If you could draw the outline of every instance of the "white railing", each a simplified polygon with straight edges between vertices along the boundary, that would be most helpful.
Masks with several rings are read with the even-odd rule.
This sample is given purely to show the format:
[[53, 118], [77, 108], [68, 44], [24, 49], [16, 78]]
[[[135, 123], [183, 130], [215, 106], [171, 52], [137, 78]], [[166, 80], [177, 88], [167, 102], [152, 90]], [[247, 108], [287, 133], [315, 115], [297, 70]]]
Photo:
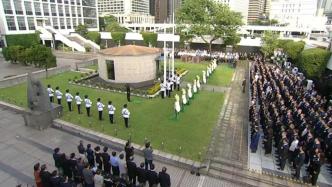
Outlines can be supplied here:
[[50, 31], [54, 33], [55, 33], [55, 39], [60, 41], [67, 45], [68, 46], [77, 50], [78, 51], [82, 52], [86, 52], [86, 51], [85, 47], [81, 45], [74, 41], [72, 41], [66, 37], [58, 31], [53, 28], [54, 27], [48, 26], [43, 27], [48, 31]]
[[75, 37], [82, 41], [84, 42], [82, 43], [86, 43], [92, 46], [93, 46], [93, 48], [100, 50], [100, 46], [94, 42], [83, 37], [77, 33], [70, 33], [70, 37], [71, 36]]

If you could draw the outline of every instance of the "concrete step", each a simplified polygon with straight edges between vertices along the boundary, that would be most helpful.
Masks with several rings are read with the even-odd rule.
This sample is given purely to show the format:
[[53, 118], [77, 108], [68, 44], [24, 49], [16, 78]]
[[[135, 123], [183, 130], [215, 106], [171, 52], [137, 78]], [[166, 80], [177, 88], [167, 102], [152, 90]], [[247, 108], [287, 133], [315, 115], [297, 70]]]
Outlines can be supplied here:
[[218, 158], [213, 158], [211, 163], [211, 165], [216, 163], [217, 164], [227, 165], [233, 167], [240, 169], [246, 169], [247, 167], [247, 163], [246, 165], [247, 160], [245, 160], [245, 163], [239, 161], [226, 159], [225, 158], [217, 157]]

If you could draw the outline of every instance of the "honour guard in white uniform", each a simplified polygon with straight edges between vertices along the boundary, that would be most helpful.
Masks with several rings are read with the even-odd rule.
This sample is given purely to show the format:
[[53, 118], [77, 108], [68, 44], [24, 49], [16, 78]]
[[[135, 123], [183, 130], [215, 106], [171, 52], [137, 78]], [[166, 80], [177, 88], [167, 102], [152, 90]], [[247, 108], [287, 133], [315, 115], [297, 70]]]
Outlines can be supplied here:
[[127, 104], [126, 103], [123, 107], [122, 112], [121, 112], [124, 119], [126, 129], [127, 128], [129, 127], [128, 123], [129, 123], [130, 112], [127, 108]]
[[57, 102], [60, 106], [61, 105], [62, 95], [63, 95], [61, 91], [60, 92], [59, 87], [56, 87], [55, 95], [57, 98]]
[[79, 92], [77, 92], [75, 98], [73, 99], [75, 99], [78, 110], [78, 113], [81, 114], [81, 104], [82, 100], [80, 96], [79, 97]]
[[102, 116], [103, 108], [105, 107], [103, 103], [101, 103], [101, 99], [99, 98], [98, 97], [97, 102], [96, 106], [97, 104], [97, 108], [99, 115], [99, 120], [102, 120]]
[[72, 111], [72, 103], [73, 97], [69, 92], [69, 88], [68, 90], [67, 88], [66, 93], [65, 95], [69, 110], [70, 111]]
[[114, 115], [116, 108], [112, 105], [112, 101], [109, 101], [108, 103], [108, 107], [109, 115], [110, 123], [113, 124], [114, 120]]
[[88, 95], [85, 95], [85, 99], [84, 100], [87, 113], [87, 116], [90, 117], [90, 111], [92, 103], [90, 99], [89, 100]]
[[52, 103], [54, 99], [53, 100], [54, 96], [54, 91], [51, 87], [51, 85], [46, 86], [48, 87], [47, 90], [50, 100], [51, 104]]

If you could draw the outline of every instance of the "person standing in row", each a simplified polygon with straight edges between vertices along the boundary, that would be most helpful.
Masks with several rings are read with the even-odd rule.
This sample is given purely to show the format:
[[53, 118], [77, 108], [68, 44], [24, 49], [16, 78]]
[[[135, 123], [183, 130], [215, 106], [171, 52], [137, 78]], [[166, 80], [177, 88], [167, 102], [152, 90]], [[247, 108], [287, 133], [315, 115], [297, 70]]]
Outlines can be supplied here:
[[165, 83], [162, 81], [161, 80], [160, 87], [160, 93], [163, 100], [165, 96], [166, 87], [165, 84], [167, 83]]
[[73, 97], [69, 92], [69, 88], [68, 90], [67, 88], [66, 93], [65, 95], [68, 106], [70, 113], [72, 110], [72, 101]]
[[163, 167], [161, 172], [159, 172], [158, 178], [159, 176], [160, 187], [169, 187], [171, 186], [171, 182], [170, 177], [168, 173], [166, 173], [167, 169], [166, 167]]
[[113, 119], [116, 108], [112, 105], [112, 101], [109, 101], [108, 103], [108, 107], [109, 115], [110, 122], [112, 125], [114, 121], [114, 117]]
[[103, 103], [101, 103], [101, 99], [99, 97], [97, 100], [97, 108], [99, 115], [99, 119], [101, 122], [102, 118], [103, 108], [105, 107]]
[[62, 95], [63, 95], [61, 91], [60, 92], [58, 85], [56, 88], [55, 94], [57, 98], [57, 102], [60, 106], [61, 105]]
[[147, 171], [149, 166], [150, 168], [150, 170], [153, 164], [153, 150], [150, 144], [150, 142], [147, 142], [145, 145], [145, 147], [143, 151], [145, 162], [145, 168]]
[[176, 83], [177, 91], [180, 91], [180, 86], [181, 78], [178, 73], [176, 76]]
[[128, 125], [129, 121], [130, 113], [128, 109], [127, 108], [127, 104], [124, 104], [122, 111], [122, 115], [124, 119], [126, 129], [127, 128], [130, 126]]
[[85, 95], [85, 99], [84, 100], [87, 113], [87, 116], [90, 117], [90, 110], [92, 103], [90, 99], [89, 100], [88, 95]]
[[53, 102], [54, 98], [53, 100], [54, 96], [54, 90], [52, 89], [50, 84], [46, 87], [48, 87], [47, 90], [49, 97], [51, 103], [53, 103]]
[[171, 97], [171, 85], [172, 87], [170, 80], [168, 79], [166, 83], [166, 93], [168, 94], [165, 94], [169, 97]]
[[81, 114], [81, 104], [82, 100], [80, 96], [79, 97], [79, 92], [77, 92], [75, 98], [76, 103], [78, 110], [78, 114]]

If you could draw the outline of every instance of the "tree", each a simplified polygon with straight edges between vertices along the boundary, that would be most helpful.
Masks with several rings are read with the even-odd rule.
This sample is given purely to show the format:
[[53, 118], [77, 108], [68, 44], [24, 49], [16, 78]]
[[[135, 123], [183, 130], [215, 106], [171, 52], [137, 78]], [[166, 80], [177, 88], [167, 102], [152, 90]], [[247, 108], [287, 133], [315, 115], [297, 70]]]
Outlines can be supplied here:
[[125, 32], [125, 33], [129, 31], [127, 28], [120, 26], [120, 25], [117, 20], [114, 16], [105, 16], [103, 19], [105, 30], [108, 32]]
[[88, 31], [88, 27], [85, 25], [80, 24], [75, 28], [75, 32], [76, 32], [82, 36], [82, 37], [87, 38]]
[[265, 57], [269, 57], [273, 54], [275, 49], [278, 48], [278, 40], [279, 34], [275, 32], [269, 31], [265, 31], [263, 36], [262, 39], [262, 45], [261, 50], [264, 54]]
[[100, 33], [95, 31], [92, 31], [87, 33], [87, 38], [92, 41], [99, 45], [101, 42], [101, 37]]
[[305, 45], [305, 42], [301, 41], [295, 42], [292, 40], [278, 40], [278, 48], [282, 48], [284, 51], [288, 56], [294, 62], [296, 61], [303, 50]]
[[[242, 18], [241, 14], [230, 10], [229, 6], [210, 0], [185, 0], [178, 12], [177, 18], [180, 24], [180, 28], [184, 28], [187, 33], [200, 37], [209, 47], [210, 52], [212, 47], [212, 42], [220, 38], [224, 39], [228, 37], [232, 37], [236, 36], [237, 29], [242, 25]], [[207, 39], [206, 35], [211, 36]], [[232, 39], [227, 39], [230, 41]]]
[[156, 47], [157, 45], [157, 39], [158, 35], [156, 33], [148, 32], [142, 32], [141, 35], [142, 33], [143, 40], [145, 45], [147, 46], [152, 45], [150, 46]]
[[119, 43], [120, 45], [124, 44], [125, 40], [125, 37], [126, 33], [122, 32], [113, 32], [111, 33], [112, 37], [112, 40], [114, 43], [118, 45]]

